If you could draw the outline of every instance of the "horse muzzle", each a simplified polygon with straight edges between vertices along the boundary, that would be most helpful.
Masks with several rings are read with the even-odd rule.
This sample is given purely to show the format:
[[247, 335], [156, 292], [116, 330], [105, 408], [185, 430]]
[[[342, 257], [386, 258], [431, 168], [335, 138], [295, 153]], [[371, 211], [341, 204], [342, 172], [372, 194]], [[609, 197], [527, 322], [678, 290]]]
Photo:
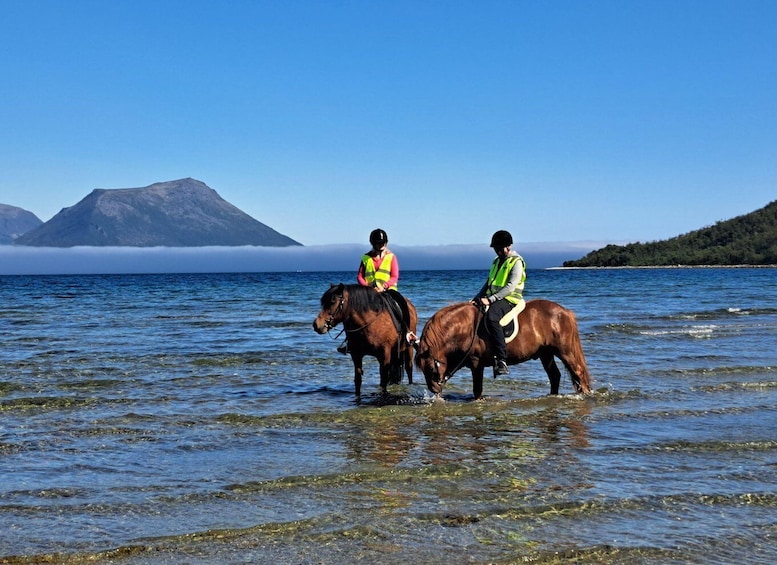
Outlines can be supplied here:
[[437, 381], [432, 377], [426, 374], [425, 376], [427, 387], [432, 394], [441, 394], [443, 387], [441, 383]]
[[435, 394], [440, 394], [446, 382], [449, 380], [450, 376], [446, 375], [442, 369], [441, 371], [441, 363], [434, 359], [432, 363], [423, 367], [423, 371], [426, 381], [428, 389]]

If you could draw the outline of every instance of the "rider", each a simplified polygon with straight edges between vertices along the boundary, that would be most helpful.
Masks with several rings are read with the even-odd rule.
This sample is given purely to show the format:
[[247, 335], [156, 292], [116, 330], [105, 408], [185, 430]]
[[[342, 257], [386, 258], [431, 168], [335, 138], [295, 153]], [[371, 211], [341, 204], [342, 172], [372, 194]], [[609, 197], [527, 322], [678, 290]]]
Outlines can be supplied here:
[[507, 355], [504, 331], [500, 323], [501, 318], [514, 306], [522, 300], [522, 293], [526, 277], [524, 259], [511, 249], [513, 239], [510, 233], [504, 230], [499, 230], [493, 234], [490, 246], [497, 255], [491, 266], [487, 281], [476, 295], [471, 302], [476, 305], [487, 308], [485, 319], [486, 327], [491, 338], [495, 359], [495, 375], [502, 375], [510, 374], [506, 361]]
[[[360, 285], [374, 288], [377, 292], [382, 293], [386, 292], [386, 296], [391, 296], [404, 313], [406, 307], [404, 299], [397, 291], [397, 285], [399, 277], [399, 268], [396, 255], [387, 248], [388, 239], [387, 234], [383, 229], [377, 228], [370, 233], [369, 239], [372, 249], [363, 255], [357, 273], [357, 281]], [[347, 339], [336, 350], [344, 354], [348, 352]]]
[[389, 289], [396, 290], [399, 277], [399, 268], [395, 254], [387, 248], [388, 238], [385, 231], [379, 228], [372, 231], [369, 238], [372, 249], [363, 255], [357, 274], [357, 280], [360, 285], [374, 287], [376, 291], [381, 292]]

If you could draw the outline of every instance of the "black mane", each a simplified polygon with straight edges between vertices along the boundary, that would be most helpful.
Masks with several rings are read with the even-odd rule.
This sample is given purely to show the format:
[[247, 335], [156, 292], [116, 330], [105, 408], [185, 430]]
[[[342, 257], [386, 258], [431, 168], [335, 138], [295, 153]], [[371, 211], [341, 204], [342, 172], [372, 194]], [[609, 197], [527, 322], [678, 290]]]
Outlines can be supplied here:
[[332, 302], [332, 296], [339, 296], [347, 293], [348, 297], [348, 306], [351, 311], [362, 312], [369, 310], [376, 312], [382, 312], [385, 308], [385, 303], [380, 294], [372, 288], [356, 284], [341, 284], [333, 286], [322, 296], [321, 303], [324, 307]]

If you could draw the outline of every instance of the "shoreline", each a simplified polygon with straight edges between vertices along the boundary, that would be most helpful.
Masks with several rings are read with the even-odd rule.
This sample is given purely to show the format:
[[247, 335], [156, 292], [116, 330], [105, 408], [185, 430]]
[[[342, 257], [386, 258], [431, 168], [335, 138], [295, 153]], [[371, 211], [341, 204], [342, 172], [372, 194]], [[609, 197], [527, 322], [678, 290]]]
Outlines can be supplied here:
[[625, 266], [599, 266], [577, 267], [551, 267], [547, 270], [612, 270], [635, 269], [710, 269], [716, 268], [737, 269], [761, 268], [766, 269], [773, 268], [777, 268], [777, 264], [759, 265], [754, 265], [742, 264], [740, 265], [663, 265]]

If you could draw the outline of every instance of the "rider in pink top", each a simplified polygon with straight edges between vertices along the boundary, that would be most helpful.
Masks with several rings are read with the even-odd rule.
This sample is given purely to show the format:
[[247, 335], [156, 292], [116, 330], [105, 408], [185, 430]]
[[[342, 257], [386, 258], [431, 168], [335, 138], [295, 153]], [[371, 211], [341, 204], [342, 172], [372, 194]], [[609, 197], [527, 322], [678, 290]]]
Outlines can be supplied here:
[[[370, 235], [370, 242], [373, 248], [363, 256], [357, 274], [357, 282], [363, 286], [373, 286], [379, 293], [389, 289], [396, 290], [399, 277], [399, 270], [397, 258], [387, 247], [387, 237], [386, 232], [380, 229], [375, 229]], [[386, 263], [390, 264], [388, 270]]]

